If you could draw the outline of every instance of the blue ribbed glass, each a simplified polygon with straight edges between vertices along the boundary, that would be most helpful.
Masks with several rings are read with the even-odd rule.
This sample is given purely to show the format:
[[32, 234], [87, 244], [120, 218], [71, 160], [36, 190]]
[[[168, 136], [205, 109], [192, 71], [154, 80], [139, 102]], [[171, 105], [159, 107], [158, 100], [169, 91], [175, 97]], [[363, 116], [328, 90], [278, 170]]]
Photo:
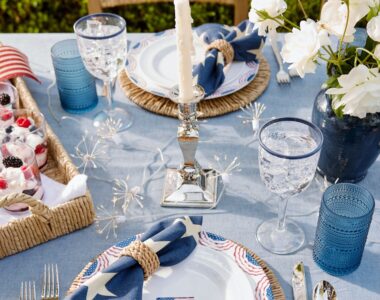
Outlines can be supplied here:
[[84, 65], [78, 49], [77, 43], [75, 39], [68, 39], [56, 43], [51, 49], [51, 53], [56, 79], [60, 99], [63, 109], [71, 113], [82, 113], [93, 109], [97, 105], [98, 101], [96, 90], [96, 85], [95, 80], [92, 76], [86, 69]]
[[340, 183], [329, 187], [325, 192], [322, 199], [313, 250], [313, 256], [314, 260], [324, 271], [335, 276], [340, 276], [348, 274], [357, 269], [360, 264], [373, 214], [375, 205], [374, 199], [370, 192], [358, 185], [347, 183]]

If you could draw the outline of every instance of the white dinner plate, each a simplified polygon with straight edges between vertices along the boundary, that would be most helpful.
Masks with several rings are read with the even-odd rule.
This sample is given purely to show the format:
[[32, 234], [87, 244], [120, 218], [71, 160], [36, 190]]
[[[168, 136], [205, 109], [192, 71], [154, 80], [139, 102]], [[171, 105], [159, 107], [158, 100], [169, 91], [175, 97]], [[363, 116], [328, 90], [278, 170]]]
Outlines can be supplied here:
[[[149, 280], [144, 283], [143, 292], [143, 300], [171, 299], [218, 300], [243, 300], [254, 299], [261, 300], [274, 299], [270, 282], [265, 272], [254, 257], [242, 246], [212, 233], [201, 232], [198, 245], [190, 256], [180, 263], [171, 267], [161, 267]], [[78, 283], [84, 282], [117, 260], [122, 249], [141, 236], [137, 235], [113, 246], [97, 257], [92, 264], [86, 267]]]
[[[169, 98], [169, 93], [172, 87], [178, 84], [178, 63], [175, 34], [175, 30], [167, 30], [144, 40], [134, 45], [129, 52], [126, 67], [126, 71], [130, 79], [140, 88], [158, 96]], [[224, 82], [220, 88], [214, 93], [204, 99], [211, 99], [231, 94], [241, 89], [251, 82], [255, 77], [259, 68], [259, 64], [255, 62], [234, 62], [227, 66], [225, 71], [226, 77]], [[194, 37], [195, 53], [195, 61], [199, 62], [203, 60], [205, 52], [204, 43], [199, 39]]]

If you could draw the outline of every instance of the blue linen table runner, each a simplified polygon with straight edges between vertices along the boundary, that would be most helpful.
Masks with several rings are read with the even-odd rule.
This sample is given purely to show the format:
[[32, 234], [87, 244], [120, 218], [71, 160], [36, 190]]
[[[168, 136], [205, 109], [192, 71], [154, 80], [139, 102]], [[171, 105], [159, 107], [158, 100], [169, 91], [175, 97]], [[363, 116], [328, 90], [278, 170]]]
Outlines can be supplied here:
[[[144, 278], [144, 273], [143, 269], [135, 259], [130, 256], [121, 256], [118, 260], [102, 271], [92, 277], [79, 287], [70, 295], [65, 298], [74, 300], [93, 299], [114, 299], [118, 298], [130, 300], [135, 300], [142, 299], [142, 293]], [[160, 266], [172, 266], [184, 260], [190, 255], [197, 245], [199, 234], [201, 230], [202, 221], [202, 217], [190, 217], [187, 216], [174, 219], [167, 219], [159, 222], [142, 235], [140, 241], [152, 251], [157, 254]]]
[[[257, 29], [250, 32], [250, 28], [253, 28], [252, 24], [247, 20], [240, 23], [238, 26], [234, 27], [218, 24], [204, 24], [194, 29], [198, 37], [203, 40], [204, 43], [209, 45], [218, 40], [224, 40], [232, 46], [234, 56], [233, 57], [233, 61], [243, 61], [248, 62], [253, 61], [257, 61], [257, 57], [265, 43], [265, 37], [258, 35], [258, 31]], [[225, 79], [226, 63], [225, 58], [220, 50], [213, 48], [207, 51], [207, 53], [204, 61], [195, 66], [193, 73], [196, 82], [204, 88], [206, 95], [206, 97], [214, 93], [223, 83]]]

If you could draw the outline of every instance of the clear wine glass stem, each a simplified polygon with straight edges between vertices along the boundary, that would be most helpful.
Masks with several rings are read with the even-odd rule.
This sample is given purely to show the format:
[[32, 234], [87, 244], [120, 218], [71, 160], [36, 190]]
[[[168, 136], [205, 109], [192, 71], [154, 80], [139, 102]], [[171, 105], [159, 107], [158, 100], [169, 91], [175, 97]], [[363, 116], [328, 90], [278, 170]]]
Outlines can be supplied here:
[[289, 198], [287, 197], [280, 196], [278, 211], [278, 223], [277, 230], [280, 231], [284, 231], [285, 229], [286, 212], [288, 201]]
[[113, 106], [112, 95], [112, 90], [113, 92], [112, 85], [112, 80], [108, 81], [104, 81], [105, 95], [105, 96], [107, 100], [107, 104], [108, 110], [111, 110]]

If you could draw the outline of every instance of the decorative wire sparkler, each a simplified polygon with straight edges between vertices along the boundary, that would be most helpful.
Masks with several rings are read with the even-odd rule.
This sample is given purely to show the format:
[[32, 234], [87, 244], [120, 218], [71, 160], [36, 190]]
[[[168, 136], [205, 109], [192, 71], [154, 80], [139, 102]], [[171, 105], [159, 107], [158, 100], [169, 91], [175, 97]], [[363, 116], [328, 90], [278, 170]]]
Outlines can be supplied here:
[[106, 145], [99, 140], [94, 141], [93, 138], [89, 137], [86, 132], [82, 137], [81, 141], [74, 147], [75, 151], [75, 154], [71, 154], [72, 157], [79, 160], [81, 162], [78, 168], [83, 170], [83, 174], [85, 174], [88, 167], [96, 168], [100, 167], [104, 169], [102, 162], [107, 160], [108, 158], [107, 156]]
[[241, 171], [239, 159], [238, 157], [234, 157], [234, 158], [231, 162], [226, 154], [221, 156], [217, 155], [214, 155], [214, 161], [216, 162], [216, 166], [211, 163], [209, 164], [209, 168], [215, 170], [217, 174], [216, 177], [221, 177], [223, 181], [226, 185], [230, 180], [230, 176], [235, 172], [239, 172]]
[[122, 206], [123, 213], [126, 214], [130, 204], [132, 201], [136, 201], [137, 204], [142, 208], [144, 207], [142, 202], [141, 202], [144, 198], [141, 193], [141, 187], [137, 186], [130, 188], [128, 182], [129, 178], [129, 174], [125, 180], [116, 179], [115, 184], [113, 188], [113, 195], [112, 202], [114, 203], [114, 207], [120, 200], [123, 203]]
[[110, 117], [106, 119], [106, 121], [101, 124], [100, 125], [97, 130], [97, 134], [100, 138], [105, 139], [112, 139], [116, 136], [123, 126], [122, 120], [120, 119], [114, 119]]
[[98, 213], [96, 218], [95, 221], [96, 229], [97, 233], [102, 234], [106, 231], [106, 239], [108, 239], [111, 232], [112, 231], [113, 236], [116, 240], [117, 236], [117, 229], [120, 223], [125, 223], [127, 220], [126, 216], [120, 213], [118, 213], [114, 210], [113, 212], [109, 212], [103, 205], [101, 205], [97, 207], [99, 213]]
[[260, 125], [260, 118], [266, 108], [265, 105], [255, 101], [254, 105], [251, 103], [244, 107], [240, 108], [244, 115], [238, 115], [238, 118], [241, 119], [243, 124], [249, 124], [249, 122], [252, 126], [253, 131], [256, 135], [259, 129]]

